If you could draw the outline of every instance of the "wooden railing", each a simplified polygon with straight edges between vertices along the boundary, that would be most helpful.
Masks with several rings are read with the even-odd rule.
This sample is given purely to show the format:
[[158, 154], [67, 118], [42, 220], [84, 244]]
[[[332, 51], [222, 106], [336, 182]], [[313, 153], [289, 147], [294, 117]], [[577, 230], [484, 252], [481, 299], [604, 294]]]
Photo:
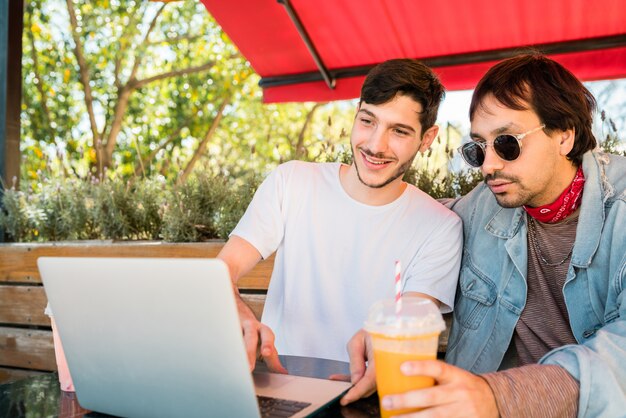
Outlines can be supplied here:
[[[0, 382], [41, 371], [56, 371], [56, 365], [49, 318], [44, 313], [47, 300], [36, 263], [40, 256], [103, 257], [181, 257], [194, 258], [215, 257], [223, 246], [222, 242], [177, 244], [156, 242], [144, 243], [106, 243], [99, 243], [13, 244], [0, 244]], [[243, 298], [249, 303], [256, 315], [260, 317], [264, 305], [267, 288], [273, 265], [273, 257], [260, 263], [246, 276], [240, 279], [239, 286]]]

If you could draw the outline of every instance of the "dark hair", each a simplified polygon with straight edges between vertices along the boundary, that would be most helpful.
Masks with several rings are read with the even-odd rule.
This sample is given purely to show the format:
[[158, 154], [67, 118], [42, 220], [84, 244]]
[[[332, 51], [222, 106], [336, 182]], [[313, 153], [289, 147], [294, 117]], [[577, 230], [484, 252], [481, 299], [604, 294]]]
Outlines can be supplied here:
[[596, 148], [596, 140], [592, 132], [593, 114], [596, 108], [596, 102], [593, 96], [574, 75], [560, 64], [537, 52], [530, 52], [503, 61], [492, 67], [479, 82], [473, 94], [469, 114], [471, 120], [487, 94], [491, 93], [500, 102], [511, 109], [520, 110], [527, 110], [526, 102], [546, 126], [545, 131], [575, 129], [575, 141], [572, 149], [566, 157], [577, 165], [581, 165], [583, 153]]
[[422, 108], [419, 118], [422, 129], [421, 134], [434, 125], [437, 117], [438, 107], [444, 96], [445, 90], [438, 78], [430, 68], [415, 59], [392, 59], [379, 64], [369, 71], [361, 90], [360, 101], [375, 105], [387, 103], [399, 94], [407, 96], [421, 104]]

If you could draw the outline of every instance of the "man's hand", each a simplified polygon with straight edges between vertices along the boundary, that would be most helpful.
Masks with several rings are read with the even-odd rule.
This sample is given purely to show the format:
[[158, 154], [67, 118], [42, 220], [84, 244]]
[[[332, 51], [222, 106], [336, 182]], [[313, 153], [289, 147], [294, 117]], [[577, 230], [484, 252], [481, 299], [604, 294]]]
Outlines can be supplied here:
[[271, 329], [258, 321], [252, 311], [240, 297], [237, 285], [238, 279], [248, 273], [261, 259], [261, 255], [255, 247], [244, 239], [237, 236], [231, 236], [220, 252], [217, 257], [224, 261], [229, 270], [235, 296], [251, 372], [254, 369], [257, 357], [257, 349], [260, 345], [260, 354], [271, 372], [286, 373], [288, 372], [280, 363], [274, 343], [274, 335]]
[[400, 394], [385, 396], [381, 401], [383, 408], [388, 409], [413, 408], [425, 408], [421, 411], [401, 416], [406, 417], [491, 417], [497, 418], [499, 414], [493, 393], [487, 382], [480, 377], [464, 370], [437, 360], [404, 362], [401, 368], [402, 372], [407, 375], [420, 375], [433, 377], [437, 383], [433, 387], [411, 391]]
[[237, 306], [243, 333], [244, 341], [249, 362], [250, 370], [254, 370], [257, 357], [257, 349], [259, 349], [259, 353], [271, 372], [287, 374], [287, 370], [281, 365], [274, 343], [275, 339], [273, 331], [267, 326], [258, 321], [252, 311], [237, 294]]
[[[339, 402], [344, 406], [361, 398], [366, 397], [374, 393], [376, 389], [375, 371], [374, 362], [374, 353], [371, 339], [365, 330], [361, 329], [350, 340], [347, 346], [350, 362], [350, 381], [354, 385]], [[438, 307], [440, 306], [440, 301], [426, 294], [417, 292], [407, 292], [402, 297], [419, 297], [429, 299]], [[344, 380], [338, 375], [333, 375], [331, 379]]]
[[350, 360], [350, 382], [354, 385], [339, 402], [344, 406], [361, 398], [371, 395], [376, 389], [373, 349], [370, 337], [364, 330], [359, 330], [350, 340], [347, 347]]

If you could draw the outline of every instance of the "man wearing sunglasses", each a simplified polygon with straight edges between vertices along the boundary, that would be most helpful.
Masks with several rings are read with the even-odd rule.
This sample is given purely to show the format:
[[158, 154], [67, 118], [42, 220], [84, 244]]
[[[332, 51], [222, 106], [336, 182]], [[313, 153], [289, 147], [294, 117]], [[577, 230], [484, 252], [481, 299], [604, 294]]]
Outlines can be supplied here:
[[[407, 375], [428, 375], [435, 378], [438, 386], [386, 397], [382, 402], [390, 408], [420, 407], [426, 409], [414, 416], [555, 417], [617, 417], [626, 415], [626, 159], [595, 151], [596, 141], [591, 129], [596, 99], [565, 67], [537, 53], [507, 59], [489, 70], [476, 87], [470, 107], [471, 141], [458, 149], [468, 165], [481, 168], [485, 182], [450, 206], [464, 221], [464, 252], [446, 361], [405, 362], [402, 369]], [[362, 374], [369, 347], [367, 340], [358, 335], [350, 343], [353, 370]], [[373, 383], [370, 375], [354, 387], [352, 396], [366, 392]]]

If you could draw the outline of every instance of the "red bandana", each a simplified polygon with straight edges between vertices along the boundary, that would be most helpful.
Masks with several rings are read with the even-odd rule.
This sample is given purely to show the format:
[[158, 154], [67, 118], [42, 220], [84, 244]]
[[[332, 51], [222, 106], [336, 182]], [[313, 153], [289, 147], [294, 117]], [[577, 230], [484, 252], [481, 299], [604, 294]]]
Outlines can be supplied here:
[[585, 180], [583, 172], [581, 167], [579, 167], [572, 182], [554, 202], [550, 204], [538, 207], [523, 206], [527, 213], [536, 220], [543, 223], [555, 223], [564, 219], [575, 211], [580, 204]]

